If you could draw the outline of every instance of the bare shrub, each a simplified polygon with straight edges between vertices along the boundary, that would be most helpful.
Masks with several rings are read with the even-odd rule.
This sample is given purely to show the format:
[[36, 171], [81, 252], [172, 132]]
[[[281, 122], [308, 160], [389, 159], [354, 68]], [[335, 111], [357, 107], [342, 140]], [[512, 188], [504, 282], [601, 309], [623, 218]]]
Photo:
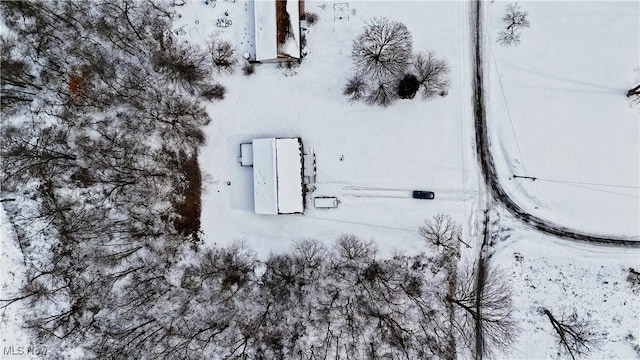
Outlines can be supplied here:
[[437, 94], [445, 95], [449, 86], [449, 80], [448, 75], [450, 71], [448, 64], [445, 59], [437, 59], [434, 52], [428, 52], [426, 53], [418, 53], [415, 57], [413, 64], [415, 72], [422, 90], [422, 98], [426, 100], [431, 98]]
[[247, 62], [247, 63], [242, 66], [242, 71], [243, 75], [248, 76], [253, 75], [255, 72], [255, 65], [256, 64]]
[[231, 43], [214, 37], [211, 41], [209, 45], [209, 49], [214, 67], [220, 72], [233, 73], [235, 65], [237, 64], [236, 53], [235, 49]]
[[634, 292], [640, 291], [640, 272], [632, 268], [629, 268], [628, 271], [629, 271], [628, 275], [626, 279], [629, 284]]
[[277, 64], [279, 68], [283, 69], [283, 75], [288, 77], [289, 76], [293, 76], [297, 75], [297, 70], [296, 70], [300, 65], [300, 60], [292, 59], [287, 59], [289, 60], [281, 61]]
[[319, 19], [319, 15], [315, 13], [306, 12], [305, 15], [305, 19], [309, 25], [314, 25]]

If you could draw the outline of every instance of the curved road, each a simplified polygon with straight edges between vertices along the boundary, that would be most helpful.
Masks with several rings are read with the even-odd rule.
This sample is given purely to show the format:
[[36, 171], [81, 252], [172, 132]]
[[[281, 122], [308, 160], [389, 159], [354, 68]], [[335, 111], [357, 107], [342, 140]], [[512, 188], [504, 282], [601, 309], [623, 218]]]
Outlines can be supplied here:
[[597, 235], [571, 229], [536, 216], [529, 213], [512, 200], [501, 185], [496, 174], [493, 158], [490, 151], [490, 141], [488, 136], [484, 97], [483, 62], [482, 12], [482, 1], [476, 0], [471, 5], [472, 44], [473, 68], [473, 110], [475, 122], [476, 146], [477, 156], [484, 180], [491, 191], [491, 196], [500, 203], [514, 216], [533, 228], [547, 234], [570, 240], [600, 245], [619, 246], [640, 248], [640, 242], [622, 237]]

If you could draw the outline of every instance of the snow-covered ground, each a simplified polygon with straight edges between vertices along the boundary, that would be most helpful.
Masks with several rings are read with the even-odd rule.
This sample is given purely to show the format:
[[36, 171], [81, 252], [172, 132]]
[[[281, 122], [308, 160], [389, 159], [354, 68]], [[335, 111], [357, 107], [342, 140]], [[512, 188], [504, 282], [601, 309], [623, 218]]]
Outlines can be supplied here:
[[[246, 239], [262, 255], [287, 250], [294, 239], [311, 237], [329, 242], [346, 232], [375, 239], [384, 254], [394, 251], [413, 252], [424, 250], [416, 231], [424, 220], [440, 212], [449, 213], [462, 223], [467, 218], [477, 191], [477, 173], [472, 151], [469, 100], [467, 43], [468, 33], [466, 4], [459, 2], [347, 2], [305, 2], [306, 11], [317, 13], [321, 20], [307, 32], [307, 46], [310, 51], [300, 67], [288, 70], [269, 63], [258, 66], [255, 75], [248, 77], [237, 74], [219, 78], [229, 91], [225, 100], [207, 107], [214, 121], [207, 129], [207, 146], [202, 149], [200, 159], [202, 169], [210, 176], [203, 199], [203, 230], [207, 242], [225, 244], [236, 239]], [[351, 72], [350, 52], [353, 38], [362, 31], [365, 21], [377, 16], [402, 21], [414, 35], [414, 51], [433, 51], [450, 62], [452, 87], [447, 97], [425, 102], [419, 100], [401, 101], [386, 109], [359, 104], [349, 104], [342, 95], [342, 88]], [[341, 201], [337, 209], [307, 209], [304, 215], [260, 216], [254, 214], [251, 168], [241, 167], [237, 160], [240, 144], [261, 137], [301, 137], [307, 152], [314, 151], [317, 159], [317, 176], [310, 196], [336, 196]], [[176, 28], [184, 26], [189, 37], [189, 24], [200, 23], [193, 41], [207, 40], [209, 33], [219, 31], [213, 26], [205, 27], [202, 15], [231, 8], [243, 10], [228, 11], [234, 25], [221, 31], [218, 36], [232, 38], [252, 27], [251, 7], [240, 3], [219, 1], [213, 10], [199, 1], [178, 9], [182, 16], [177, 20]], [[410, 199], [412, 189], [436, 191], [436, 199], [432, 201]], [[234, 41], [240, 53], [251, 52], [251, 45], [242, 34], [240, 43]]]
[[[220, 75], [218, 80], [228, 89], [225, 100], [208, 106], [213, 122], [206, 130], [207, 144], [200, 153], [200, 163], [205, 175], [202, 222], [206, 242], [223, 245], [244, 238], [260, 257], [289, 249], [293, 239], [312, 238], [330, 242], [345, 231], [376, 242], [383, 256], [395, 251], [414, 253], [425, 249], [416, 232], [425, 219], [444, 211], [464, 224], [467, 237], [473, 233], [479, 201], [478, 171], [474, 155], [470, 84], [468, 4], [464, 2], [405, 1], [306, 2], [306, 11], [318, 13], [320, 20], [305, 33], [310, 52], [299, 68], [283, 69], [274, 64], [259, 65], [254, 76]], [[636, 2], [521, 2], [522, 8], [530, 13], [531, 28], [522, 30], [522, 44], [508, 49], [494, 44], [506, 2], [485, 2], [487, 22], [488, 117], [495, 159], [503, 183], [517, 202], [535, 214], [580, 230], [608, 234], [638, 236], [640, 232], [640, 126], [637, 109], [630, 108], [623, 92], [634, 83], [633, 68], [638, 66], [640, 5]], [[557, 358], [556, 348], [547, 319], [536, 312], [541, 305], [552, 310], [575, 309], [595, 322], [604, 339], [591, 359], [631, 359], [640, 356], [632, 347], [640, 338], [639, 292], [633, 293], [625, 280], [628, 267], [640, 268], [640, 251], [584, 246], [545, 236], [498, 212], [509, 239], [498, 244], [493, 259], [511, 277], [518, 317], [523, 330], [515, 347], [504, 357], [524, 359]], [[352, 39], [361, 32], [365, 21], [376, 15], [403, 22], [413, 34], [415, 51], [432, 50], [448, 61], [452, 71], [450, 95], [430, 101], [399, 101], [387, 109], [347, 103], [340, 92], [351, 71], [350, 54]], [[337, 209], [307, 209], [304, 215], [264, 216], [254, 215], [251, 168], [239, 166], [239, 144], [263, 137], [301, 137], [306, 151], [315, 151], [318, 171], [312, 196], [336, 196], [341, 201]], [[222, 1], [186, 0], [186, 5], [176, 7], [175, 30], [187, 40], [205, 45], [212, 34], [229, 40], [237, 47], [239, 60], [244, 52], [254, 53], [252, 3], [247, 1]], [[4, 214], [0, 212], [3, 297], [19, 283], [19, 251], [10, 243]], [[3, 345], [30, 345], [15, 327], [20, 319], [11, 311], [1, 325]], [[435, 201], [410, 199], [412, 189], [435, 191]], [[231, 19], [231, 27], [216, 27], [216, 19]], [[513, 174], [537, 177], [537, 181], [510, 178]], [[624, 340], [631, 334], [635, 340]]]
[[637, 359], [640, 355], [640, 315], [637, 305], [640, 301], [640, 291], [636, 288], [635, 293], [626, 279], [631, 266], [637, 270], [640, 264], [640, 250], [596, 247], [573, 243], [540, 234], [524, 227], [521, 223], [502, 214], [500, 221], [501, 226], [507, 229], [504, 234], [510, 235], [509, 239], [498, 245], [492, 260], [503, 268], [513, 287], [513, 299], [517, 316], [522, 331], [511, 351], [504, 354], [507, 359], [568, 359], [568, 355], [559, 356], [557, 343], [549, 320], [538, 312], [539, 307], [547, 308], [557, 316], [561, 312], [575, 309], [578, 315], [591, 322], [600, 342], [586, 358], [595, 360], [602, 359]]
[[[21, 287], [23, 265], [20, 251], [16, 245], [10, 223], [4, 208], [0, 206], [0, 299], [4, 299], [14, 294]], [[0, 358], [5, 359], [4, 350], [13, 346], [17, 352], [19, 347], [38, 347], [38, 344], [32, 343], [20, 327], [21, 322], [19, 313], [25, 309], [19, 304], [14, 304], [16, 305], [0, 310], [0, 337], [3, 354]]]
[[[585, 2], [521, 2], [521, 8], [529, 13], [530, 28], [522, 29], [521, 45], [513, 47], [504, 47], [495, 43], [498, 32], [505, 26], [500, 23], [507, 2], [487, 3], [487, 68], [489, 75], [489, 126], [492, 131], [493, 151], [502, 182], [513, 198], [532, 213], [573, 228], [603, 234], [640, 236], [640, 110], [629, 106], [625, 91], [637, 84], [634, 69], [640, 65], [640, 5], [637, 1], [617, 2]], [[509, 179], [513, 175], [538, 177], [535, 182], [527, 179]]]
[[[638, 109], [630, 107], [624, 94], [636, 78], [632, 70], [640, 64], [640, 3], [633, 2], [521, 2], [522, 9], [528, 12], [531, 27], [523, 30], [520, 46], [505, 48], [495, 43], [506, 2], [487, 3], [487, 66], [489, 87], [488, 116], [494, 154], [501, 181], [514, 199], [532, 213], [582, 231], [638, 237], [640, 229], [640, 125]], [[593, 322], [602, 342], [588, 357], [592, 359], [637, 359], [640, 334], [640, 316], [637, 310], [640, 294], [632, 291], [626, 279], [630, 266], [637, 269], [640, 264], [640, 251], [595, 247], [571, 243], [540, 234], [503, 215], [500, 224], [509, 229], [510, 239], [499, 246], [494, 260], [507, 269], [514, 287], [514, 298], [523, 331], [509, 358], [534, 359], [566, 358], [558, 355], [548, 319], [537, 312], [540, 306], [557, 312], [576, 308], [578, 314]], [[524, 179], [509, 179], [514, 175], [538, 177], [535, 182]]]

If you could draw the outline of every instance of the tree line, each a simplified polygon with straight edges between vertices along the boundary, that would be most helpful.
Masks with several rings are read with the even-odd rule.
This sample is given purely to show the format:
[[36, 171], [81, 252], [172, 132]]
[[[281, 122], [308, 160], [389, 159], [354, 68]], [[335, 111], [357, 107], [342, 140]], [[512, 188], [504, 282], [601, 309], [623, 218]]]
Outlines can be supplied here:
[[19, 292], [3, 302], [4, 306], [20, 301], [32, 309], [24, 316], [24, 324], [36, 342], [63, 345], [67, 348], [95, 346], [97, 357], [114, 343], [120, 331], [131, 333], [154, 324], [147, 319], [155, 317], [144, 304], [151, 304], [171, 289], [166, 277], [184, 253], [199, 243], [201, 174], [197, 163], [199, 146], [204, 143], [203, 127], [210, 122], [202, 101], [216, 84], [211, 75], [211, 57], [199, 47], [178, 40], [171, 32], [171, 15], [163, 2], [147, 1], [7, 1], [0, 4], [4, 24], [8, 30], [2, 34], [1, 83], [2, 140], [0, 144], [2, 195], [20, 200], [3, 204], [12, 223], [25, 268], [25, 281]]

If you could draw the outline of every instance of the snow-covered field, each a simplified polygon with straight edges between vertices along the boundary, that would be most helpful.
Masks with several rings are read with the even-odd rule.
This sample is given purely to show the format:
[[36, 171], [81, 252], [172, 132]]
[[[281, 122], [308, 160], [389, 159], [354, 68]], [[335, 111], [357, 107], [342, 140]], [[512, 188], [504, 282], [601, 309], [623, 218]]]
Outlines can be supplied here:
[[[487, 69], [489, 76], [489, 126], [493, 133], [494, 156], [503, 183], [514, 199], [532, 213], [574, 228], [597, 233], [640, 236], [640, 110], [630, 107], [624, 92], [635, 85], [637, 75], [634, 70], [640, 63], [640, 3], [632, 1], [622, 2], [566, 2], [528, 2], [521, 2], [522, 9], [529, 12], [531, 27], [523, 30], [520, 46], [506, 47], [494, 43], [498, 33], [504, 26], [499, 22], [507, 2], [487, 3]], [[535, 182], [525, 179], [509, 179], [513, 174], [539, 178]]]

